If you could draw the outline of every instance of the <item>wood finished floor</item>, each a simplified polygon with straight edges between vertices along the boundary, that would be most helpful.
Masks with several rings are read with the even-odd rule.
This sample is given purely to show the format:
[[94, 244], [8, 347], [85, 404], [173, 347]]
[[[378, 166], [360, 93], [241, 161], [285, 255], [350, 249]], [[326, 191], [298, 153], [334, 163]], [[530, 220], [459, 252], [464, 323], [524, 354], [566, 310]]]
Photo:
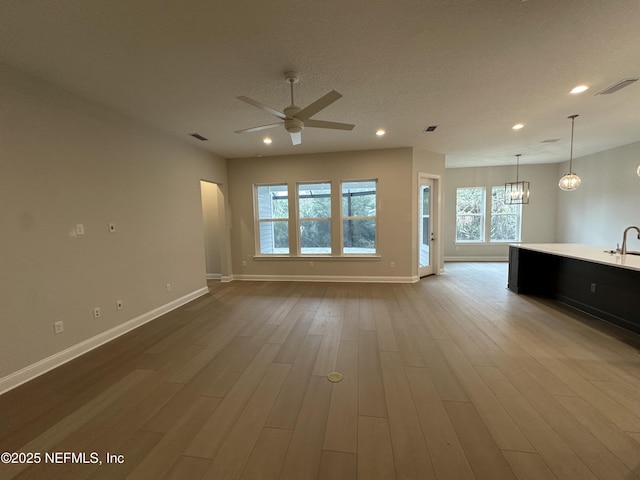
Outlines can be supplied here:
[[[98, 453], [102, 461], [106, 452], [124, 455], [124, 464], [74, 464], [0, 465], [0, 478], [37, 479], [332, 479], [488, 479], [640, 480], [640, 338], [542, 300], [513, 294], [506, 289], [506, 264], [450, 264], [446, 265], [446, 274], [409, 285], [235, 282], [226, 284], [211, 283], [211, 293], [125, 336], [0, 397], [0, 451]], [[340, 383], [330, 383], [325, 376], [335, 370], [345, 376]]]

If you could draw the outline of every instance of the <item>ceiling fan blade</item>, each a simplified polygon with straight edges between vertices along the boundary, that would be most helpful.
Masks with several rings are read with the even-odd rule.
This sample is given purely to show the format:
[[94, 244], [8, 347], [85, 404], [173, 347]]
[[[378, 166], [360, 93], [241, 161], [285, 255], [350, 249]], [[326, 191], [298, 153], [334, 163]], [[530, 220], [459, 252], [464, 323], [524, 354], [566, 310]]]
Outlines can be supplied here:
[[283, 119], [283, 120], [287, 118], [285, 114], [273, 108], [259, 102], [248, 97], [244, 96], [235, 97], [244, 102], [263, 110], [279, 118]]
[[297, 145], [301, 144], [301, 132], [290, 132], [291, 139], [292, 141], [292, 145]]
[[245, 133], [258, 131], [272, 128], [277, 127], [284, 124], [282, 123], [284, 122], [280, 122], [276, 123], [253, 127], [236, 131], [233, 133]]
[[294, 115], [295, 118], [305, 121], [317, 113], [342, 97], [342, 95], [334, 90], [319, 99], [309, 105]]
[[350, 124], [318, 120], [309, 119], [303, 122], [305, 127], [322, 128], [330, 129], [347, 130], [352, 130], [356, 125]]

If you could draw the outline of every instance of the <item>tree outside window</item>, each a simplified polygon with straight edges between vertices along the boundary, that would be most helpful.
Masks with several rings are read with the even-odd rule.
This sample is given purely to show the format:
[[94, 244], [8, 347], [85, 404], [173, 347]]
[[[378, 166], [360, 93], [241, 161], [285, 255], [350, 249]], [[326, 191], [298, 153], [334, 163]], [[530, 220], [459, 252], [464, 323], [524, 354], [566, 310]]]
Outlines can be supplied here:
[[505, 203], [504, 191], [504, 186], [494, 186], [492, 190], [490, 237], [490, 241], [495, 242], [511, 242], [520, 241], [521, 223], [521, 204], [515, 204], [510, 205]]
[[485, 237], [484, 233], [485, 215], [485, 187], [466, 187], [456, 189], [456, 241], [461, 242], [483, 242]]
[[374, 179], [365, 181], [356, 181], [342, 182], [342, 194], [343, 254], [376, 254], [376, 219], [377, 215], [376, 188], [377, 183]]
[[316, 183], [298, 184], [297, 192], [298, 196], [298, 208], [300, 243], [300, 254], [331, 254], [331, 183], [327, 182], [325, 183]]
[[[456, 193], [456, 242], [516, 242], [521, 240], [521, 205], [517, 204], [511, 205], [505, 203], [504, 185], [491, 187], [490, 205], [486, 201], [486, 189], [482, 187], [473, 187], [457, 188]], [[489, 232], [487, 241], [485, 232]]]

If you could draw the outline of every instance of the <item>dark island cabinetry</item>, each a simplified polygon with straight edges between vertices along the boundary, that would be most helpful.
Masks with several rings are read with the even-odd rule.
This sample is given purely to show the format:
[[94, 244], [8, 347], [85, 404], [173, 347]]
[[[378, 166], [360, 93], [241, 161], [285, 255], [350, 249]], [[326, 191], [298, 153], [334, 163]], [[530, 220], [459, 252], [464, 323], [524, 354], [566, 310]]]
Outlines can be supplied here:
[[527, 247], [511, 245], [509, 251], [509, 269], [508, 288], [515, 293], [537, 295], [551, 298], [640, 334], [640, 269], [634, 268], [637, 260], [640, 264], [640, 259], [629, 259], [629, 265], [623, 264], [627, 259], [620, 255], [615, 256], [605, 252], [602, 248], [577, 245], [568, 245], [564, 248], [552, 244]]

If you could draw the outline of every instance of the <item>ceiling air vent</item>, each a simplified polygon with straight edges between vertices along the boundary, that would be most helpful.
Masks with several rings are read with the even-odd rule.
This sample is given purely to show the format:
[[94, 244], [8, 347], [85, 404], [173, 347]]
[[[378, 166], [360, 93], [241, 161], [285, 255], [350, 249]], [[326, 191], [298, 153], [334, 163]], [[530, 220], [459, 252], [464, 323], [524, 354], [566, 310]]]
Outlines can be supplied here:
[[605, 95], [612, 94], [624, 88], [637, 81], [639, 78], [627, 78], [616, 83], [597, 93], [596, 95]]
[[201, 141], [208, 141], [208, 139], [201, 135], [197, 133], [191, 133], [189, 135]]
[[554, 138], [552, 139], [546, 139], [540, 142], [543, 143], [554, 143], [560, 141], [560, 139]]
[[432, 126], [428, 126], [422, 131], [425, 132], [434, 132], [438, 126], [439, 125], [430, 125]]

